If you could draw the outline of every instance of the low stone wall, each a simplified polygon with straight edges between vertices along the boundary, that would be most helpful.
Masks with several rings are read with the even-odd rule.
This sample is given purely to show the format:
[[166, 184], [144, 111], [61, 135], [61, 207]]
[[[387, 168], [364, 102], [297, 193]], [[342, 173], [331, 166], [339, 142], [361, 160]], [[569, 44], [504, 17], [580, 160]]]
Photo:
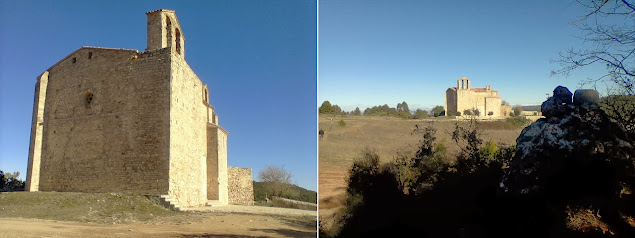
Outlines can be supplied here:
[[228, 180], [229, 200], [229, 204], [250, 205], [254, 205], [254, 193], [253, 189], [252, 168], [244, 168], [228, 166]]

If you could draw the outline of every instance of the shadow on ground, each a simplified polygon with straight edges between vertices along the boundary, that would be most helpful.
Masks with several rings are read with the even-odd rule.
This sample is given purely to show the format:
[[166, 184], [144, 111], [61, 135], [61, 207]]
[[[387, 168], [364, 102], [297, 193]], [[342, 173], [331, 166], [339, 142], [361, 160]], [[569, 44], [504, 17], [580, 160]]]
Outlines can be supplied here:
[[313, 232], [304, 231], [300, 231], [288, 229], [253, 229], [253, 231], [260, 231], [268, 233], [272, 233], [272, 236], [281, 237], [279, 236], [290, 237], [316, 237], [317, 235], [317, 231]]
[[259, 237], [257, 238], [263, 237], [267, 237], [265, 236], [255, 236], [235, 235], [219, 234], [207, 233], [203, 233], [199, 234], [193, 234], [181, 235], [178, 237], [189, 238], [235, 238], [254, 238]]

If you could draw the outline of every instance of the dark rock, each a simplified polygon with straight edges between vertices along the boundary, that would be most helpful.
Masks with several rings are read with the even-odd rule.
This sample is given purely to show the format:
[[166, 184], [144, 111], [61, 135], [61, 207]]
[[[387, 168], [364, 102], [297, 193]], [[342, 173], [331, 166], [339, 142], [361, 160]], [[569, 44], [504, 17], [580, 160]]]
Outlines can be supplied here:
[[570, 104], [572, 101], [572, 94], [568, 89], [568, 88], [561, 86], [559, 86], [555, 88], [553, 92], [554, 96], [553, 96], [555, 99], [557, 103], [559, 103]]
[[579, 105], [586, 105], [584, 104], [591, 105], [597, 105], [599, 102], [599, 93], [595, 90], [591, 89], [587, 89], [581, 90], [583, 89], [579, 90], [576, 90], [573, 99], [574, 104]]
[[[543, 115], [547, 117], [534, 122], [523, 130], [517, 140], [517, 151], [510, 163], [500, 185], [504, 191], [521, 194], [538, 193], [549, 191], [568, 191], [572, 185], [554, 185], [554, 181], [563, 181], [570, 178], [554, 179], [554, 176], [562, 174], [578, 174], [570, 177], [586, 179], [601, 174], [616, 174], [613, 164], [624, 162], [622, 166], [632, 170], [635, 159], [635, 142], [633, 137], [620, 126], [610, 119], [597, 105], [599, 98], [596, 90], [578, 90], [573, 104], [567, 103], [567, 99], [571, 94], [567, 88], [559, 86], [554, 91], [554, 95], [542, 104]], [[589, 182], [599, 184], [601, 176]], [[596, 187], [600, 189], [604, 186], [617, 186], [613, 184], [603, 184]], [[573, 184], [579, 182], [569, 181]]]

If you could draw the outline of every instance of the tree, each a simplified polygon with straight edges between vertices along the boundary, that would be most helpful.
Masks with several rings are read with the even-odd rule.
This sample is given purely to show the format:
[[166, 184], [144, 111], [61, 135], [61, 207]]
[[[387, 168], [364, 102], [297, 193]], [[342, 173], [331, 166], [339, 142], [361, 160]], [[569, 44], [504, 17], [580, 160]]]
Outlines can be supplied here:
[[480, 110], [477, 108], [473, 108], [475, 109], [472, 109], [473, 114], [476, 116], [480, 116], [481, 114]]
[[359, 107], [356, 107], [354, 111], [353, 110], [352, 115], [357, 116], [361, 116], [361, 109], [360, 111]]
[[260, 171], [258, 177], [261, 182], [266, 182], [265, 189], [268, 195], [275, 196], [280, 196], [288, 191], [291, 186], [291, 173], [284, 169], [282, 166], [280, 167], [268, 165], [265, 169]]
[[599, 78], [589, 80], [590, 82], [607, 81], [613, 83], [619, 90], [621, 94], [634, 95], [635, 73], [635, 29], [635, 0], [614, 0], [588, 1], [576, 0], [578, 4], [588, 10], [587, 14], [572, 23], [583, 31], [582, 38], [587, 44], [585, 49], [571, 49], [561, 53], [558, 59], [552, 60], [552, 62], [559, 63], [562, 68], [552, 71], [551, 75], [562, 75], [567, 76], [574, 70], [591, 65], [598, 64], [605, 65], [607, 73]]
[[333, 110], [332, 107], [331, 103], [328, 101], [324, 101], [319, 109], [319, 113], [332, 113]]
[[439, 105], [440, 106], [436, 106], [431, 110], [433, 111], [431, 111], [434, 117], [442, 116], [445, 115], [445, 111], [444, 107]]
[[333, 105], [327, 100], [328, 101], [324, 101], [322, 105], [321, 105], [319, 109], [319, 113], [330, 114], [338, 114], [342, 113], [342, 109], [337, 105]]
[[21, 180], [18, 178], [20, 174], [19, 171], [17, 171], [13, 173], [8, 172], [6, 173], [1, 170], [0, 171], [0, 191], [24, 191], [25, 187], [25, 182]]
[[414, 114], [413, 118], [416, 119], [424, 118], [429, 116], [427, 111], [421, 109], [417, 109]]
[[410, 114], [410, 111], [407, 103], [404, 100], [404, 102], [397, 104], [397, 109], [396, 107], [397, 112], [408, 112], [406, 113]]
[[571, 49], [560, 53], [559, 57], [551, 62], [560, 64], [561, 68], [551, 72], [552, 75], [561, 75], [568, 76], [572, 71], [592, 65], [602, 65], [606, 67], [606, 74], [596, 78], [587, 79], [584, 83], [608, 82], [610, 86], [605, 95], [609, 96], [601, 101], [602, 108], [606, 110], [607, 114], [623, 126], [628, 129], [630, 133], [635, 133], [635, 107], [623, 105], [628, 104], [629, 98], [618, 97], [623, 95], [630, 96], [635, 95], [635, 29], [635, 0], [613, 0], [591, 1], [576, 0], [577, 4], [587, 10], [586, 14], [573, 23], [583, 32], [581, 38], [585, 41], [584, 49]]
[[524, 110], [524, 108], [522, 106], [518, 105], [514, 107], [513, 110], [514, 116], [521, 116], [521, 115]]
[[332, 108], [332, 112], [330, 113], [335, 114], [341, 114], [343, 112], [341, 108], [337, 105], [333, 105]]

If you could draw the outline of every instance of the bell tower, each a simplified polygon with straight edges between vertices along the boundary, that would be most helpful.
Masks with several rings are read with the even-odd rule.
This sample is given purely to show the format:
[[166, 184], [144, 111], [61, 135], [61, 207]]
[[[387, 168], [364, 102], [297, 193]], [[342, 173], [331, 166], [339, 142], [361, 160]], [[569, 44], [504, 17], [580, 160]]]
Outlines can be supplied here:
[[457, 89], [470, 89], [471, 87], [471, 80], [469, 78], [465, 77], [461, 77], [461, 78], [457, 80]]
[[184, 37], [179, 23], [174, 10], [159, 9], [147, 13], [147, 47], [146, 51], [161, 49], [168, 47], [170, 48], [172, 53], [176, 53], [182, 57], [184, 57]]

